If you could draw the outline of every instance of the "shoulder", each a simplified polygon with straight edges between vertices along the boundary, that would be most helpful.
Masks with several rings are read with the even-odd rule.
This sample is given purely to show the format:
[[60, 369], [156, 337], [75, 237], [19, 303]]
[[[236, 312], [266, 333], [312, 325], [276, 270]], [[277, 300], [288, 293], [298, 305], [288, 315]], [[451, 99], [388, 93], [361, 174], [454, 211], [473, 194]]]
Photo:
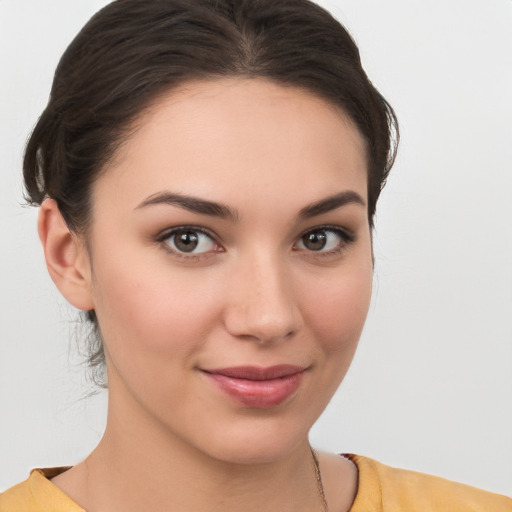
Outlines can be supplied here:
[[488, 492], [466, 485], [454, 482], [438, 477], [412, 471], [394, 468], [365, 457], [354, 455], [345, 455], [356, 464], [359, 472], [359, 482], [357, 495], [350, 512], [421, 512], [512, 512], [512, 500], [507, 497]]
[[81, 508], [52, 483], [49, 479], [64, 471], [69, 468], [52, 468], [43, 470], [37, 469], [32, 471], [28, 479], [12, 487], [6, 491], [0, 494], [0, 512], [40, 512], [43, 510], [50, 510], [53, 512], [85, 512]]
[[32, 475], [36, 474], [36, 469], [32, 474], [30, 478], [12, 487], [6, 491], [0, 494], [0, 512], [36, 512], [40, 507], [32, 491], [31, 480], [35, 479]]
[[25, 481], [12, 487], [6, 491], [0, 494], [0, 512], [12, 512], [16, 511], [25, 512], [31, 512], [37, 510], [37, 505], [32, 496], [31, 495], [28, 481]]

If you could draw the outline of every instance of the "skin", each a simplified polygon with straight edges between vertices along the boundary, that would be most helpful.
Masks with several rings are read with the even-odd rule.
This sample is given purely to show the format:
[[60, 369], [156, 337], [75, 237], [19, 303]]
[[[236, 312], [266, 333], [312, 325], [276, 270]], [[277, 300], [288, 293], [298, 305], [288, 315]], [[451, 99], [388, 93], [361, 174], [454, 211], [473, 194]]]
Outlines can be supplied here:
[[[307, 436], [348, 370], [364, 323], [370, 300], [372, 276], [371, 239], [366, 207], [367, 189], [365, 145], [357, 129], [342, 111], [305, 91], [259, 79], [225, 79], [213, 82], [192, 82], [158, 99], [142, 117], [137, 128], [97, 180], [93, 190], [93, 213], [87, 242], [68, 231], [53, 200], [46, 200], [40, 211], [39, 230], [50, 274], [65, 297], [78, 309], [95, 309], [104, 341], [109, 383], [109, 408], [106, 433], [95, 451], [83, 462], [52, 481], [90, 512], [155, 510], [244, 511], [320, 510], [320, 504]], [[298, 390], [278, 406], [259, 408], [244, 406], [225, 394], [205, 376], [204, 369], [249, 365], [265, 367], [288, 363], [305, 368]], [[356, 492], [357, 476], [354, 466], [343, 457], [320, 454], [320, 465], [330, 512], [348, 510]], [[231, 219], [195, 212], [177, 204], [146, 204], [164, 192], [222, 204], [235, 213]], [[180, 253], [165, 232], [184, 225], [205, 229], [199, 253]], [[360, 198], [323, 212], [300, 217], [305, 208], [335, 195], [348, 192]], [[302, 235], [311, 231], [328, 235], [328, 250], [310, 250]], [[332, 229], [350, 233], [350, 241]]]

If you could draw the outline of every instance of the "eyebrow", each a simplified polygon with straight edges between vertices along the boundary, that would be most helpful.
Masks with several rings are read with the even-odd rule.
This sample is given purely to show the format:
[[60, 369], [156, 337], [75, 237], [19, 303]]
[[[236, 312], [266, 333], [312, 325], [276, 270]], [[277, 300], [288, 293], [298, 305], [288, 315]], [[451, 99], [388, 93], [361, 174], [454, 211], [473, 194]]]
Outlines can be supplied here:
[[365, 207], [365, 201], [356, 191], [348, 190], [318, 201], [307, 206], [300, 210], [298, 218], [303, 219], [308, 219], [331, 211], [346, 205], [349, 204], [358, 204]]
[[[195, 213], [236, 221], [240, 218], [239, 212], [235, 209], [223, 204], [191, 196], [168, 192], [160, 192], [150, 196], [137, 206], [135, 209], [139, 209], [154, 205], [158, 205], [162, 204], [176, 206], [180, 207]], [[349, 204], [357, 204], [365, 206], [365, 202], [361, 196], [355, 191], [347, 190], [308, 205], [300, 210], [298, 218], [304, 220], [326, 213]]]
[[163, 204], [181, 207], [194, 213], [212, 216], [235, 221], [240, 217], [237, 211], [225, 205], [215, 202], [191, 196], [167, 192], [160, 192], [149, 197], [136, 207], [136, 209], [144, 208], [151, 205], [156, 205]]

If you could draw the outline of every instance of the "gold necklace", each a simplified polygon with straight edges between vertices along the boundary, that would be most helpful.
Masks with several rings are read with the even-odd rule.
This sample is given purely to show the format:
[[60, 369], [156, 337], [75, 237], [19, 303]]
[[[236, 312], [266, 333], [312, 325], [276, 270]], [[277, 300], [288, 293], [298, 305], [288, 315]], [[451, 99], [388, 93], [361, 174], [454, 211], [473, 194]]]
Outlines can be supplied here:
[[316, 451], [311, 447], [310, 448], [312, 456], [314, 469], [318, 493], [322, 504], [322, 512], [328, 512], [328, 504], [325, 495], [321, 474], [317, 455]]

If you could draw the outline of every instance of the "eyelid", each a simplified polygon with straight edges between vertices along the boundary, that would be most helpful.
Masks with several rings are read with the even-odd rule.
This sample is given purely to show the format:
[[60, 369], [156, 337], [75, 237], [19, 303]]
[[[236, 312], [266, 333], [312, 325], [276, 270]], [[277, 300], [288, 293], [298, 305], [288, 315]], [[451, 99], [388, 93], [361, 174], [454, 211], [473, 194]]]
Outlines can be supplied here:
[[[302, 232], [297, 239], [294, 245], [294, 249], [306, 252], [313, 256], [326, 256], [338, 253], [344, 250], [349, 245], [356, 241], [356, 234], [350, 229], [336, 225], [320, 225], [308, 229]], [[327, 250], [320, 250], [316, 251], [305, 248], [295, 249], [297, 243], [298, 243], [307, 235], [319, 231], [330, 232], [335, 234], [340, 237], [341, 243], [335, 249]]]
[[180, 231], [184, 231], [188, 230], [192, 231], [196, 231], [204, 234], [211, 238], [218, 243], [218, 238], [215, 233], [203, 227], [195, 225], [178, 225], [176, 226], [167, 228], [157, 234], [155, 240], [160, 242], [168, 238], [173, 234]]
[[328, 231], [333, 232], [349, 240], [354, 240], [356, 236], [354, 231], [345, 227], [337, 225], [325, 224], [320, 225], [311, 227], [305, 230], [300, 234], [298, 238], [300, 238], [310, 233], [317, 231]]
[[[337, 225], [324, 224], [309, 228], [301, 233], [296, 240], [293, 246], [293, 250], [302, 251], [313, 257], [319, 257], [332, 255], [342, 252], [349, 245], [356, 241], [356, 235], [353, 230]], [[188, 253], [175, 250], [168, 244], [165, 244], [165, 249], [169, 252], [179, 257], [192, 260], [210, 256], [215, 253], [224, 252], [225, 250], [217, 235], [208, 229], [195, 225], [179, 225], [162, 230], [154, 239], [157, 243], [163, 243], [176, 233], [189, 230], [198, 232], [207, 236], [217, 245], [217, 249], [200, 253]], [[317, 231], [323, 231], [333, 233], [340, 237], [340, 243], [338, 247], [330, 250], [320, 250], [316, 251], [305, 248], [297, 248], [296, 246], [305, 235]]]
[[[178, 257], [191, 260], [198, 259], [202, 257], [207, 257], [213, 253], [223, 252], [222, 244], [219, 241], [219, 237], [208, 229], [194, 225], [178, 225], [166, 229], [162, 231], [155, 237], [155, 241], [165, 245], [165, 249], [172, 254]], [[174, 235], [183, 231], [191, 231], [199, 233], [209, 237], [220, 250], [215, 250], [196, 253], [192, 252], [188, 253], [179, 251], [174, 249], [168, 244], [164, 242], [169, 239]]]

